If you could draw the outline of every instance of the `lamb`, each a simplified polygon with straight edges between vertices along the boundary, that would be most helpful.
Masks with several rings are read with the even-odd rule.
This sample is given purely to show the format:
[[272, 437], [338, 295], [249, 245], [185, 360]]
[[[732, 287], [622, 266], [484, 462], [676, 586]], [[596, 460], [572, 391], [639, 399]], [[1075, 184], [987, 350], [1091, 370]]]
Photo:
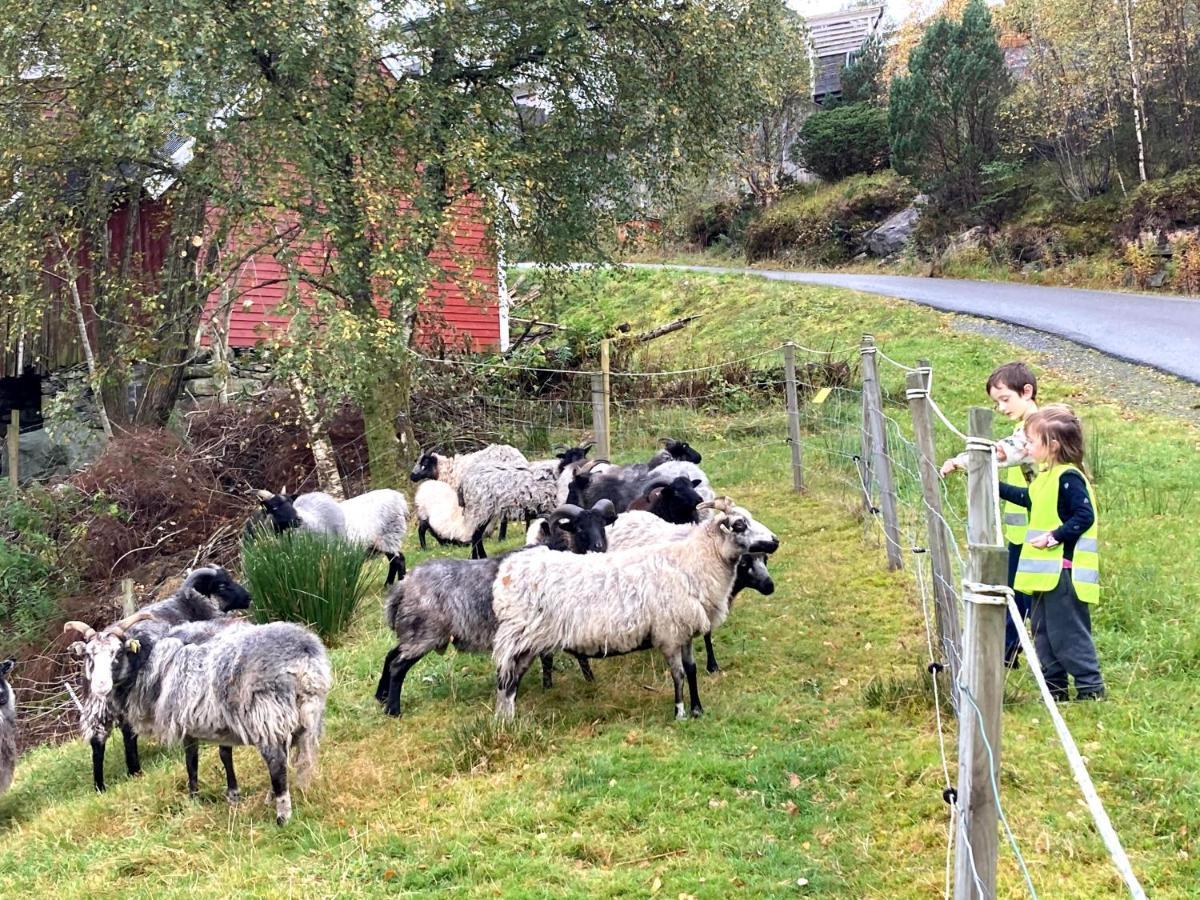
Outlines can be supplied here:
[[646, 511], [672, 524], [694, 523], [697, 519], [697, 509], [704, 500], [696, 490], [701, 482], [683, 477], [678, 477], [666, 484], [658, 484], [648, 489], [645, 493], [630, 504], [628, 511]]
[[619, 512], [627, 511], [633, 502], [656, 486], [670, 483], [681, 476], [695, 483], [695, 490], [705, 500], [714, 500], [715, 496], [706, 474], [696, 464], [686, 461], [673, 460], [659, 463], [652, 470], [642, 464], [603, 468], [593, 463], [578, 467], [569, 483], [566, 501], [578, 505], [589, 505], [602, 497], [611, 500]]
[[[496, 623], [492, 608], [492, 587], [497, 570], [504, 559], [523, 550], [515, 550], [490, 559], [476, 560], [435, 559], [424, 562], [390, 592], [385, 607], [386, 624], [397, 636], [397, 644], [385, 657], [375, 697], [392, 717], [401, 715], [401, 693], [405, 677], [410, 668], [431, 651], [443, 652], [451, 642], [459, 652], [491, 652]], [[568, 506], [556, 509], [550, 519], [554, 527], [570, 534], [569, 549], [576, 553], [604, 552], [607, 547], [604, 525], [615, 517], [610, 504], [602, 502], [590, 511]], [[552, 660], [543, 658], [543, 683], [550, 687]], [[581, 667], [589, 681], [591, 673], [584, 660]]]
[[339, 502], [326, 493], [316, 492], [295, 496], [260, 490], [257, 494], [265, 511], [265, 524], [278, 533], [297, 528], [342, 537], [368, 551], [383, 554], [389, 562], [385, 585], [390, 585], [405, 575], [405, 559], [401, 548], [407, 531], [408, 504], [402, 493], [389, 489], [378, 489]]
[[497, 623], [493, 654], [497, 670], [496, 717], [510, 720], [515, 713], [515, 697], [520, 681], [535, 657], [563, 650], [595, 658], [657, 647], [667, 659], [674, 680], [676, 718], [685, 718], [681, 685], [687, 676], [692, 716], [702, 715], [691, 645], [693, 637], [721, 624], [728, 612], [728, 601], [738, 561], [744, 553], [767, 552], [772, 545], [757, 535], [746, 515], [721, 511], [697, 527], [683, 540], [606, 554], [567, 555], [536, 547], [503, 559], [493, 585], [493, 610]]
[[[112, 665], [112, 656], [125, 639], [137, 641], [148, 636], [161, 636], [170, 628], [187, 622], [226, 619], [235, 611], [250, 608], [251, 595], [220, 566], [207, 566], [193, 570], [171, 596], [143, 607], [132, 618], [110, 625], [100, 635], [111, 635], [113, 640], [93, 640], [98, 632], [82, 622], [69, 622], [64, 625], [64, 633], [75, 633], [83, 639], [70, 645], [72, 654], [83, 661], [85, 680], [90, 683], [97, 666], [102, 670]], [[130, 776], [141, 775], [140, 757], [137, 744], [138, 735], [125, 718], [121, 696], [107, 692], [90, 694], [81, 710], [80, 726], [82, 737], [91, 745], [94, 788], [99, 792], [105, 792], [104, 765], [106, 742], [115, 722], [121, 730], [127, 771]], [[231, 748], [221, 747], [220, 753], [229, 781], [234, 785]]]
[[269, 771], [278, 825], [286, 824], [292, 813], [287, 771], [289, 747], [295, 750], [294, 764], [297, 784], [304, 785], [315, 766], [327, 695], [333, 680], [325, 648], [316, 636], [296, 624], [280, 622], [258, 625], [210, 621], [176, 626], [161, 636], [122, 641], [109, 631], [89, 637], [88, 644], [114, 644], [107, 653], [91, 653], [90, 687], [93, 696], [105, 697], [111, 692], [121, 697], [125, 716], [136, 732], [150, 734], [166, 744], [184, 744], [190, 794], [196, 792], [197, 741], [212, 741], [223, 745], [253, 745], [261, 753]]
[[[657, 517], [645, 512], [631, 511], [620, 515], [615, 523], [608, 528], [609, 547], [612, 551], [685, 539], [693, 530], [691, 525], [672, 525]], [[765, 596], [774, 592], [774, 584], [766, 567], [766, 555], [775, 551], [779, 545], [778, 537], [756, 520], [742, 507], [728, 506], [722, 501], [716, 501], [710, 508], [739, 513], [750, 520], [752, 530], [768, 549], [764, 553], [746, 554], [738, 563], [737, 571], [729, 602], [731, 609], [734, 599], [741, 590], [752, 588]], [[706, 654], [706, 669], [710, 674], [720, 670], [713, 649], [711, 627], [704, 635]]]
[[16, 664], [13, 659], [7, 659], [0, 663], [0, 793], [6, 792], [12, 783], [17, 756], [17, 741], [16, 703], [14, 693], [6, 678]]

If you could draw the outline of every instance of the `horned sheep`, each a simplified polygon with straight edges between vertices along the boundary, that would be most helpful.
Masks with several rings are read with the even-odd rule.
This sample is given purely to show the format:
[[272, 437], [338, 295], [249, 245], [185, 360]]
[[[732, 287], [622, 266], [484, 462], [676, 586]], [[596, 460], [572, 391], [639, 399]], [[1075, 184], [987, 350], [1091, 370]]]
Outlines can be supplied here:
[[17, 757], [17, 729], [15, 696], [7, 677], [14, 667], [14, 660], [8, 659], [0, 663], [0, 793], [6, 792], [12, 783]]

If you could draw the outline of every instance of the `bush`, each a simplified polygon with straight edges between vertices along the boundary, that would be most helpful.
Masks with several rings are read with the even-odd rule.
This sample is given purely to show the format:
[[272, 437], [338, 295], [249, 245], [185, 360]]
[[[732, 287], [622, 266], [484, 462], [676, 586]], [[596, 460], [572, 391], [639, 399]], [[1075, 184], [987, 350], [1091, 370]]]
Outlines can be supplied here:
[[1143, 231], [1157, 232], [1200, 225], [1200, 167], [1192, 167], [1181, 171], [1170, 177], [1151, 181], [1139, 185], [1130, 199], [1122, 224], [1123, 234], [1130, 239], [1136, 239]]
[[886, 167], [889, 157], [888, 117], [886, 110], [868, 103], [845, 104], [815, 112], [805, 121], [801, 129], [797, 153], [806, 167], [826, 180], [835, 181], [856, 174], [874, 172]]
[[746, 254], [748, 261], [785, 256], [825, 265], [830, 265], [845, 261], [860, 251], [863, 233], [909, 204], [915, 193], [909, 184], [889, 171], [872, 175], [857, 175], [837, 183], [790, 195], [768, 210], [746, 230]]
[[296, 622], [311, 627], [324, 639], [333, 639], [350, 624], [360, 602], [368, 591], [366, 580], [361, 578], [366, 556], [362, 548], [343, 539], [308, 531], [292, 530], [279, 535], [261, 534], [242, 543], [242, 565], [245, 582], [253, 598], [252, 615], [260, 623], [280, 620]]
[[689, 243], [699, 248], [706, 248], [722, 240], [733, 241], [739, 237], [753, 211], [753, 198], [746, 197], [736, 201], [724, 200], [694, 210], [688, 214], [685, 224], [685, 237]]

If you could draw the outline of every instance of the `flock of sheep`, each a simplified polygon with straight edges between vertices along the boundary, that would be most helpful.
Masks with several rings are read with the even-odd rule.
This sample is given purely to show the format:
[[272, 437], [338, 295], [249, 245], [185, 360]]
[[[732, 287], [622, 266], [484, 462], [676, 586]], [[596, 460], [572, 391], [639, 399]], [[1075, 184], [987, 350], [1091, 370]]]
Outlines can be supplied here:
[[[676, 717], [702, 714], [692, 642], [704, 635], [709, 672], [717, 670], [710, 633], [726, 619], [735, 594], [744, 588], [773, 592], [765, 559], [780, 546], [775, 535], [743, 508], [715, 495], [693, 447], [666, 438], [648, 462], [621, 466], [587, 459], [590, 445], [568, 448], [551, 459], [530, 462], [514, 447], [499, 444], [457, 457], [425, 452], [413, 468], [415, 521], [422, 550], [430, 534], [440, 543], [471, 546], [470, 559], [430, 559], [407, 573], [402, 548], [409, 521], [408, 503], [398, 490], [377, 490], [340, 502], [322, 492], [294, 496], [260, 491], [261, 509], [246, 527], [284, 531], [297, 528], [341, 536], [389, 559], [384, 619], [398, 641], [385, 658], [375, 695], [389, 715], [400, 715], [404, 676], [424, 655], [453, 645], [460, 651], [492, 654], [497, 674], [496, 716], [512, 718], [519, 683], [535, 658], [541, 660], [544, 685], [550, 686], [555, 652], [575, 657], [585, 679], [593, 680], [589, 660], [655, 648], [666, 657], [673, 681]], [[100, 630], [71, 621], [63, 629], [76, 637], [70, 651], [81, 660], [88, 694], [81, 706], [81, 733], [92, 749], [94, 787], [104, 791], [104, 748], [114, 725], [122, 732], [127, 771], [139, 774], [138, 736], [184, 746], [189, 793], [196, 794], [199, 742], [218, 743], [230, 801], [239, 798], [231, 747], [244, 744], [258, 749], [268, 769], [278, 823], [290, 818], [289, 754], [296, 783], [302, 785], [314, 769], [332, 672], [324, 645], [308, 628], [284, 622], [255, 625], [236, 613], [250, 606], [250, 594], [218, 566], [194, 570], [174, 594]], [[15, 751], [15, 701], [4, 676], [13, 665], [0, 662], [0, 792], [11, 782]], [[526, 546], [487, 558], [483, 538], [519, 519], [526, 521]], [[686, 678], [690, 703], [685, 710], [682, 686]]]

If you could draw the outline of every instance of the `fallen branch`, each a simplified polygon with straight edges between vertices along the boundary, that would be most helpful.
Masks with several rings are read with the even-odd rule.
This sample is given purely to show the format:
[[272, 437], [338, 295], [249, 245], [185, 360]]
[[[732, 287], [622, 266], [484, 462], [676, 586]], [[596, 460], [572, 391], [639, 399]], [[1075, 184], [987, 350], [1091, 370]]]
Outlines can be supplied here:
[[644, 343], [681, 329], [691, 322], [701, 317], [702, 314], [693, 314], [647, 331], [636, 334], [632, 336], [632, 340], [640, 343]]

